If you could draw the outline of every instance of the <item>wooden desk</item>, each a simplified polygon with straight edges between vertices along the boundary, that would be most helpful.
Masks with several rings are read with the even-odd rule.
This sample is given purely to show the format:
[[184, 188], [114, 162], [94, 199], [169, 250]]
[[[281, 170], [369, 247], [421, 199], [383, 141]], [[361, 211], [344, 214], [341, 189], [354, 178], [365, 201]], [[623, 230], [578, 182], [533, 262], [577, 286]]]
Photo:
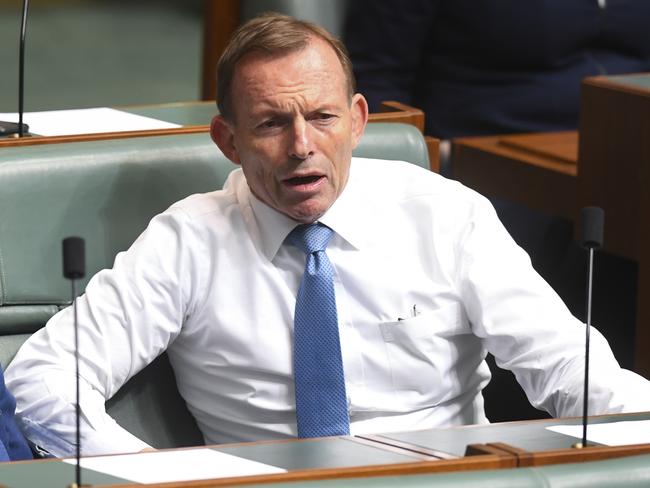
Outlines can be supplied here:
[[604, 246], [607, 251], [638, 261], [637, 314], [635, 333], [635, 370], [650, 379], [650, 355], [646, 353], [650, 340], [650, 257], [647, 252], [650, 247], [650, 163], [650, 74], [603, 76], [587, 78], [582, 83], [579, 131], [528, 135], [506, 135], [458, 139], [454, 141], [453, 154], [454, 175], [457, 179], [487, 196], [505, 198], [551, 214], [568, 218], [576, 222], [580, 207], [591, 205], [601, 206], [605, 211], [606, 219]]
[[[430, 452], [425, 454], [354, 437], [335, 437], [333, 438], [248, 443], [214, 446], [215, 450], [287, 469], [286, 473], [220, 479], [202, 482], [174, 483], [166, 486], [214, 486], [308, 480], [431, 473], [506, 468], [516, 466], [512, 454], [501, 452], [461, 458]], [[74, 479], [74, 466], [58, 460], [41, 460], [0, 464], [0, 480], [9, 488], [42, 488], [67, 486]], [[137, 486], [128, 480], [84, 469], [82, 473], [82, 482], [98, 486]]]
[[[517, 467], [523, 467], [599, 460], [650, 453], [650, 444], [622, 446], [596, 446], [585, 449], [578, 449], [570, 447], [579, 440], [545, 429], [552, 425], [582, 425], [582, 418], [568, 418], [564, 419], [548, 419], [499, 423], [479, 426], [464, 426], [445, 429], [432, 429], [419, 431], [363, 436], [364, 438], [415, 451], [422, 450], [443, 450], [457, 456], [476, 454], [495, 454], [500, 453], [515, 455]], [[650, 412], [595, 416], [590, 418], [590, 424], [596, 424], [610, 422], [650, 419]]]
[[576, 131], [566, 132], [459, 138], [453, 141], [453, 165], [454, 177], [468, 186], [488, 196], [504, 198], [550, 214], [557, 215], [574, 220], [577, 215], [577, 204], [576, 199], [578, 166], [577, 162], [578, 146], [578, 135]]
[[[606, 459], [650, 452], [650, 444], [618, 447], [596, 447], [583, 450], [570, 449], [573, 438], [546, 430], [545, 426], [559, 424], [579, 424], [581, 419], [550, 419], [537, 421], [528, 421], [438, 429], [352, 437], [258, 442], [213, 446], [215, 450], [287, 469], [287, 473], [169, 484], [167, 488], [186, 486], [200, 487], [330, 479], [422, 474], [510, 468]], [[10, 488], [24, 488], [56, 486], [66, 486], [74, 476], [74, 466], [54, 459], [0, 464], [0, 480]], [[127, 480], [84, 469], [81, 481], [98, 486], [136, 486]], [[610, 415], [591, 418], [596, 423], [623, 420], [646, 420], [650, 418], [650, 412], [632, 414]], [[470, 444], [468, 455], [464, 456]]]
[[120, 138], [141, 137], [185, 133], [208, 132], [211, 118], [218, 113], [215, 102], [180, 102], [174, 103], [120, 107], [111, 107], [131, 114], [139, 115], [181, 125], [177, 128], [134, 131], [107, 132], [92, 134], [79, 134], [59, 136], [48, 136], [32, 135], [21, 138], [0, 138], [0, 147], [48, 144], [115, 139]]

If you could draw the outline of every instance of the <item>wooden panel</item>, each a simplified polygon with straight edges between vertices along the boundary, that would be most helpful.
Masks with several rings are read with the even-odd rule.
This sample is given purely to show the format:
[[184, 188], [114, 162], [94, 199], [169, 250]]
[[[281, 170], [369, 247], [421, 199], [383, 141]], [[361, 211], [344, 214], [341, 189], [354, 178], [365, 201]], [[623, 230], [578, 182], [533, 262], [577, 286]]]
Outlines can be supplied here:
[[639, 235], [640, 227], [647, 224], [641, 218], [640, 197], [647, 190], [649, 181], [642, 178], [650, 162], [650, 89], [641, 94], [638, 89], [631, 90], [619, 85], [611, 85], [606, 78], [596, 77], [584, 80], [581, 93], [580, 148], [579, 200], [586, 205], [596, 205], [604, 208], [607, 220], [605, 238], [606, 248], [618, 254], [632, 258], [640, 257]]
[[539, 466], [602, 460], [650, 453], [650, 444], [643, 444], [641, 445], [615, 446], [595, 446], [584, 448], [571, 448], [553, 451], [539, 452], [526, 452], [518, 454], [518, 466], [522, 467]]
[[509, 454], [517, 458], [517, 467], [545, 466], [549, 465], [596, 461], [650, 453], [650, 444], [644, 444], [621, 446], [593, 446], [585, 448], [571, 448], [537, 452], [528, 451], [503, 443], [489, 443], [485, 444], [476, 444], [468, 445], [467, 455], [488, 455]]
[[203, 49], [202, 58], [201, 95], [203, 100], [216, 100], [216, 69], [217, 63], [231, 36], [240, 23], [240, 0], [204, 0]]
[[126, 138], [155, 136], [190, 133], [207, 132], [206, 126], [190, 126], [170, 129], [162, 129], [138, 131], [116, 132], [111, 132], [92, 134], [76, 135], [54, 136], [35, 136], [19, 138], [11, 138], [0, 141], [0, 149], [4, 146], [8, 147], [63, 143], [74, 142], [82, 142]]
[[452, 152], [454, 177], [466, 185], [489, 197], [503, 198], [526, 205], [548, 214], [561, 216], [573, 219], [577, 212], [576, 191], [576, 177], [578, 170], [574, 156], [577, 152], [578, 138], [576, 131], [540, 134], [508, 135], [460, 138], [453, 141]]
[[[500, 159], [504, 158], [513, 160], [525, 165], [530, 165], [575, 177], [577, 173], [578, 133], [574, 131], [530, 134], [501, 135], [478, 137], [456, 138], [453, 142], [454, 146], [471, 147], [491, 154]], [[461, 165], [473, 164], [462, 159]]]
[[424, 122], [425, 118], [424, 113], [422, 110], [409, 106], [399, 102], [391, 101], [385, 101], [381, 103], [379, 112], [369, 113], [369, 122], [394, 122], [410, 124], [418, 128], [420, 132], [424, 132]]
[[[577, 134], [573, 131], [569, 132], [542, 133], [528, 134], [521, 134], [501, 137], [499, 143], [504, 147], [508, 147], [547, 159], [547, 162], [556, 161], [562, 163], [558, 170], [571, 172], [573, 175], [573, 168], [577, 166], [578, 154], [578, 145]], [[568, 165], [566, 168], [562, 165]]]
[[650, 74], [626, 76], [586, 78], [582, 84], [581, 101], [578, 192], [580, 201], [586, 204], [602, 206], [605, 211], [605, 248], [614, 252], [638, 260], [637, 313], [635, 336], [635, 370], [650, 378], [650, 355], [647, 350], [650, 345], [650, 268], [650, 197], [648, 189], [650, 185]]

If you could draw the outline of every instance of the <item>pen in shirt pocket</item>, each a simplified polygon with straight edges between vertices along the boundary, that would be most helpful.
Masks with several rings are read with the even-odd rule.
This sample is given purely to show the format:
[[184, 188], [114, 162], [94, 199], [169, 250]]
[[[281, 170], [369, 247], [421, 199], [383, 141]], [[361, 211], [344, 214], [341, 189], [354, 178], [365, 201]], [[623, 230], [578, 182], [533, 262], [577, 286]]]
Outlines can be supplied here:
[[[417, 317], [420, 313], [417, 308], [416, 304], [414, 304], [410, 312], [410, 318], [412, 318]], [[398, 316], [398, 321], [402, 321], [406, 319], [399, 317]]]

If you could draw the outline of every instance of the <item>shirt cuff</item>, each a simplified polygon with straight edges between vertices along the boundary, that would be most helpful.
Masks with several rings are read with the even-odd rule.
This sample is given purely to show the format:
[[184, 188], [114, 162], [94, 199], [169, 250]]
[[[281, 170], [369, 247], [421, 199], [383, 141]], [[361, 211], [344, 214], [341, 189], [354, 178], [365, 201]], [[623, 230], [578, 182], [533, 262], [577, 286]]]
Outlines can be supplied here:
[[85, 455], [96, 455], [139, 452], [146, 448], [151, 448], [151, 446], [129, 432], [111, 419], [107, 425], [99, 430], [87, 430], [82, 437], [82, 452]]
[[[136, 452], [152, 447], [129, 432], [112, 420], [106, 426], [98, 430], [90, 430], [87, 425], [82, 427], [81, 451], [83, 456]], [[50, 455], [58, 458], [75, 456], [76, 452], [75, 443], [61, 437], [54, 432], [28, 419], [19, 419], [25, 435], [41, 455]]]

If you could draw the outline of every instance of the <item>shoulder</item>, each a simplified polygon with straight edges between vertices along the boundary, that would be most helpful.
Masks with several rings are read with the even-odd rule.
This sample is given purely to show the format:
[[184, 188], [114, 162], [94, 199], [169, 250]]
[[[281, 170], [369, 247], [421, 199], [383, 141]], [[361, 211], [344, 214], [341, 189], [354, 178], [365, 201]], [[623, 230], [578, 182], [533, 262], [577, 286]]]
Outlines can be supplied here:
[[444, 177], [436, 173], [417, 165], [402, 161], [360, 158], [353, 158], [351, 170], [351, 178], [354, 182], [354, 187], [366, 192], [373, 193], [394, 203], [414, 199], [427, 199], [433, 202], [441, 201], [472, 206], [491, 206], [485, 197], [456, 181]]
[[151, 218], [146, 228], [134, 243], [141, 245], [148, 243], [156, 248], [173, 249], [185, 249], [189, 247], [187, 243], [212, 242], [215, 238], [222, 242], [224, 237], [245, 227], [246, 219], [245, 215], [249, 204], [249, 197], [248, 188], [242, 175], [243, 184], [237, 179], [228, 178], [223, 189], [210, 192], [190, 195], [185, 198], [174, 203], [169, 207]]
[[498, 218], [492, 205], [487, 198], [456, 181], [448, 179], [431, 171], [407, 162], [354, 158], [351, 173], [351, 188], [355, 195], [352, 201], [360, 208], [363, 215], [375, 215], [379, 226], [389, 222], [391, 226], [416, 229], [419, 234], [443, 235], [458, 240], [478, 226], [498, 227]]
[[181, 225], [203, 224], [207, 221], [221, 221], [241, 215], [242, 205], [247, 205], [248, 199], [248, 188], [242, 172], [236, 169], [228, 178], [222, 189], [210, 192], [190, 195], [183, 199], [174, 203], [166, 210], [155, 218], [161, 219]]

